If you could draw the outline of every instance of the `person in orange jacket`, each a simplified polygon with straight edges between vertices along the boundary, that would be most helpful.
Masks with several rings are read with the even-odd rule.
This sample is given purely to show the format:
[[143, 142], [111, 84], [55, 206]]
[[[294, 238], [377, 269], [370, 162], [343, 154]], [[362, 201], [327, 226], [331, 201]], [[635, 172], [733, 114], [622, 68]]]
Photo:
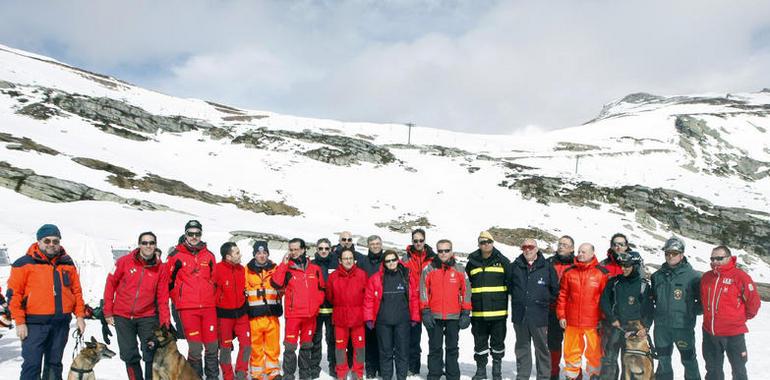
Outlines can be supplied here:
[[239, 348], [235, 368], [235, 379], [240, 380], [246, 380], [251, 347], [249, 335], [249, 321], [246, 306], [245, 283], [245, 268], [240, 264], [241, 258], [240, 250], [234, 242], [225, 242], [220, 249], [222, 260], [216, 264], [214, 274], [214, 282], [216, 286], [216, 307], [219, 342], [219, 364], [222, 371], [223, 380], [233, 380], [234, 376], [231, 360], [231, 353], [234, 347], [233, 342], [234, 337], [238, 339]]
[[61, 379], [63, 370], [62, 361], [63, 352], [68, 340], [71, 314], [76, 314], [78, 331], [82, 337], [85, 329], [85, 308], [79, 276], [73, 260], [61, 245], [61, 234], [59, 228], [52, 224], [45, 224], [39, 228], [36, 235], [38, 241], [29, 247], [26, 254], [13, 263], [8, 281], [9, 306], [13, 319], [17, 323], [16, 332], [22, 343], [22, 362], [20, 380], [37, 380], [41, 378], [41, 365], [44, 358], [46, 363], [42, 379]]
[[279, 318], [283, 313], [280, 294], [271, 283], [271, 279], [276, 269], [276, 265], [269, 259], [269, 249], [266, 241], [255, 241], [253, 248], [254, 258], [247, 264], [246, 279], [246, 290], [248, 305], [248, 314], [250, 319], [251, 341], [251, 355], [250, 359], [252, 379], [261, 379], [265, 376], [270, 380], [280, 377], [279, 359], [280, 351], [280, 325]]
[[600, 306], [600, 298], [608, 280], [608, 271], [599, 265], [592, 244], [584, 243], [579, 246], [577, 259], [575, 265], [565, 271], [560, 282], [560, 289], [556, 310], [560, 325], [565, 330], [564, 337], [564, 352], [565, 366], [564, 370], [568, 379], [576, 379], [581, 372], [582, 355], [584, 350], [587, 363], [586, 372], [590, 379], [598, 378], [600, 374], [602, 353], [600, 338], [597, 328], [602, 317]]

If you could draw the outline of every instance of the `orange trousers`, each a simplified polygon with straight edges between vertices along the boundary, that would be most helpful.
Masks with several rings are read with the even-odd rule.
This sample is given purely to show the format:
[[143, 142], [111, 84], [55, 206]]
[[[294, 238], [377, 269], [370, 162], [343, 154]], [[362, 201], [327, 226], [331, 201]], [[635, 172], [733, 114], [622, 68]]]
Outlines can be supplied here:
[[590, 328], [575, 327], [568, 325], [564, 333], [564, 341], [563, 352], [565, 363], [564, 371], [567, 376], [571, 378], [575, 378], [580, 374], [582, 365], [582, 357], [585, 352], [586, 363], [586, 377], [587, 379], [592, 375], [600, 375], [602, 353], [601, 340], [598, 331], [596, 327]]
[[280, 373], [279, 361], [280, 349], [280, 325], [278, 317], [270, 316], [263, 316], [250, 319], [251, 345], [251, 354], [250, 358], [251, 376], [254, 379], [262, 379], [264, 374], [270, 379], [277, 377]]

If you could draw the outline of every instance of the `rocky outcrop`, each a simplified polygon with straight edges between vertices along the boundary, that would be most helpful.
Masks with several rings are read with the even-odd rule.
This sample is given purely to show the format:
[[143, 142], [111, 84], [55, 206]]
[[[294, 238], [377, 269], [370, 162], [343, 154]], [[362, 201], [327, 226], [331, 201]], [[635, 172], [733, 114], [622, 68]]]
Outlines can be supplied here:
[[42, 103], [33, 103], [23, 107], [15, 112], [18, 114], [28, 116], [38, 120], [47, 120], [55, 116], [65, 116], [62, 112], [55, 108], [47, 105], [41, 102]]
[[409, 214], [405, 214], [397, 218], [398, 219], [387, 222], [374, 223], [376, 226], [382, 228], [386, 228], [392, 232], [409, 233], [417, 227], [428, 228], [435, 227], [428, 220], [426, 217]]
[[7, 149], [26, 151], [33, 151], [54, 156], [60, 154], [57, 150], [38, 143], [27, 137], [17, 137], [7, 133], [0, 132], [0, 142], [10, 143], [6, 145]]
[[495, 226], [487, 229], [496, 241], [510, 246], [517, 247], [521, 246], [523, 244], [524, 240], [529, 238], [548, 243], [547, 247], [540, 247], [543, 252], [548, 253], [554, 252], [551, 246], [557, 242], [558, 237], [546, 231], [535, 227], [523, 228], [504, 228]]
[[668, 189], [644, 187], [639, 185], [614, 188], [604, 187], [585, 181], [570, 183], [560, 178], [518, 173], [513, 173], [500, 185], [520, 191], [524, 198], [534, 199], [543, 204], [558, 203], [566, 203], [577, 206], [599, 208], [601, 204], [612, 204], [627, 212], [643, 212], [645, 221], [649, 223], [648, 216], [660, 222], [670, 230], [683, 236], [713, 244], [724, 244], [764, 256], [766, 260], [770, 260], [770, 213], [760, 211], [718, 206], [704, 199]]
[[0, 186], [13, 190], [18, 193], [34, 199], [49, 202], [71, 202], [91, 200], [113, 202], [126, 205], [130, 207], [142, 210], [170, 210], [166, 206], [142, 200], [121, 197], [115, 194], [99, 190], [80, 183], [48, 176], [38, 175], [32, 170], [15, 167], [4, 161], [0, 161]]
[[554, 151], [566, 151], [577, 152], [588, 151], [601, 150], [601, 147], [593, 145], [568, 142], [558, 142], [556, 146], [554, 147]]
[[103, 161], [95, 159], [83, 157], [73, 157], [72, 160], [77, 163], [92, 169], [106, 171], [113, 174], [124, 177], [134, 177], [135, 173], [127, 169], [123, 168], [119, 166], [113, 165]]

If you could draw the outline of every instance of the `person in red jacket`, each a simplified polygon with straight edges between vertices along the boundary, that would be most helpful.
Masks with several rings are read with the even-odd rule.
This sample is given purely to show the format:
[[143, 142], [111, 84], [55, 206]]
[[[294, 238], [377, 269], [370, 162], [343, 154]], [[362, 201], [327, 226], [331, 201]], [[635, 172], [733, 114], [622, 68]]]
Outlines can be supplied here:
[[351, 248], [342, 248], [340, 252], [340, 260], [341, 268], [330, 274], [326, 288], [326, 299], [332, 304], [335, 311], [332, 316], [335, 336], [336, 371], [338, 379], [345, 379], [350, 369], [347, 359], [347, 348], [350, 340], [352, 342], [353, 352], [353, 361], [352, 370], [358, 380], [363, 378], [365, 355], [363, 305], [367, 279], [367, 273], [356, 266], [354, 252]]
[[419, 284], [412, 282], [407, 268], [399, 261], [397, 252], [388, 249], [382, 256], [381, 270], [376, 272], [368, 279], [364, 299], [363, 316], [368, 329], [376, 331], [379, 352], [380, 376], [383, 380], [392, 380], [395, 365], [396, 380], [405, 380], [408, 372], [408, 361], [409, 333], [410, 325], [415, 326], [420, 323], [419, 308]]
[[713, 248], [711, 255], [711, 271], [705, 273], [701, 278], [700, 291], [704, 311], [703, 326], [703, 340], [702, 347], [706, 364], [706, 380], [724, 380], [723, 367], [725, 350], [732, 369], [732, 379], [747, 379], [746, 363], [748, 358], [745, 340], [745, 335], [748, 331], [746, 321], [757, 315], [761, 302], [755, 285], [751, 277], [744, 271], [736, 267], [737, 258], [731, 255], [730, 249], [723, 245]]
[[[411, 232], [412, 240], [413, 244], [406, 247], [406, 252], [402, 260], [403, 264], [409, 269], [410, 279], [411, 283], [419, 284], [422, 271], [436, 256], [432, 248], [425, 243], [426, 235], [425, 230], [418, 228]], [[419, 375], [421, 364], [421, 344], [422, 326], [419, 324], [410, 327], [410, 345], [408, 358], [409, 362], [408, 376]]]
[[231, 353], [233, 349], [233, 337], [237, 337], [239, 348], [235, 369], [235, 379], [240, 380], [246, 380], [247, 376], [251, 348], [249, 333], [250, 329], [245, 292], [245, 268], [240, 264], [241, 260], [240, 250], [234, 242], [227, 242], [222, 245], [220, 249], [222, 261], [216, 264], [214, 274], [214, 282], [216, 286], [216, 308], [220, 351], [219, 362], [224, 380], [234, 380], [233, 367], [231, 363]]
[[36, 242], [29, 247], [26, 254], [13, 263], [8, 281], [8, 303], [22, 347], [21, 355], [23, 359], [20, 380], [36, 380], [41, 378], [41, 363], [46, 359], [42, 379], [61, 379], [63, 368], [61, 360], [69, 335], [69, 327], [73, 312], [77, 319], [77, 327], [81, 337], [85, 329], [85, 308], [79, 276], [73, 261], [61, 245], [61, 233], [57, 226], [50, 224], [45, 224], [38, 229]]
[[577, 259], [575, 265], [564, 272], [560, 282], [560, 289], [556, 310], [560, 325], [565, 330], [564, 337], [564, 346], [565, 372], [568, 379], [576, 379], [581, 373], [582, 356], [584, 351], [587, 363], [586, 372], [588, 376], [600, 376], [602, 349], [597, 327], [602, 317], [600, 306], [600, 298], [608, 280], [608, 271], [599, 265], [594, 252], [594, 245], [584, 242], [579, 248]]
[[215, 298], [214, 269], [216, 262], [213, 253], [208, 250], [205, 242], [201, 241], [202, 233], [202, 225], [196, 219], [186, 222], [185, 229], [185, 240], [175, 248], [175, 254], [170, 255], [163, 274], [167, 279], [170, 295], [184, 327], [185, 336], [188, 342], [188, 361], [202, 379], [204, 369], [202, 353], [205, 346], [205, 373], [208, 380], [219, 379], [218, 353], [217, 318]]
[[[311, 358], [313, 344], [312, 340], [316, 325], [316, 317], [320, 307], [324, 300], [324, 282], [320, 267], [310, 262], [306, 255], [306, 245], [304, 240], [297, 238], [292, 238], [288, 245], [289, 251], [275, 271], [271, 279], [271, 283], [275, 288], [284, 290], [284, 306], [285, 320], [283, 366], [283, 380], [294, 380], [297, 367], [299, 367], [299, 376], [301, 380], [310, 379], [312, 375]], [[298, 340], [300, 345], [299, 364], [296, 353]]]
[[[167, 303], [158, 302], [164, 294], [164, 285], [160, 285], [163, 266], [160, 257], [156, 254], [157, 238], [153, 232], [144, 232], [139, 235], [138, 241], [139, 247], [117, 260], [113, 269], [107, 277], [103, 295], [104, 302], [103, 313], [107, 324], [116, 327], [120, 357], [125, 363], [129, 380], [152, 380], [152, 371], [153, 351], [148, 347], [147, 343], [160, 323], [169, 324], [170, 317]], [[141, 357], [137, 345], [137, 336], [142, 347]], [[143, 373], [140, 362], [143, 357], [145, 364], [145, 368]]]
[[[428, 331], [429, 343], [428, 366], [428, 380], [439, 380], [444, 373], [447, 380], [457, 380], [461, 377], [458, 360], [459, 352], [459, 330], [470, 326], [471, 298], [471, 287], [469, 279], [463, 266], [455, 261], [451, 240], [443, 239], [437, 242], [438, 259], [433, 260], [422, 272], [420, 280], [420, 304], [423, 323]], [[443, 360], [444, 352], [443, 345], [446, 339], [446, 361]]]

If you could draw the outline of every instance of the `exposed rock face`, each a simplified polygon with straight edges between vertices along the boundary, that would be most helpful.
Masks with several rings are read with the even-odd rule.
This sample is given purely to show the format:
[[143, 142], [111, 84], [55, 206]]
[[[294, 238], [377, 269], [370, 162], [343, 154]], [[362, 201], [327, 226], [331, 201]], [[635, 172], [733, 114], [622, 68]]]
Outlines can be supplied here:
[[104, 132], [118, 136], [124, 138], [136, 141], [146, 141], [151, 140], [145, 136], [128, 130], [123, 128], [113, 126], [108, 124], [98, 123], [94, 123], [93, 125]]
[[556, 148], [555, 146], [554, 151], [576, 151], [574, 152], [586, 151], [601, 150], [601, 147], [593, 145], [586, 144], [582, 144], [567, 142], [558, 142]]
[[504, 244], [516, 247], [522, 245], [525, 239], [530, 238], [549, 243], [548, 247], [540, 247], [543, 252], [548, 253], [552, 253], [553, 251], [551, 245], [558, 241], [558, 237], [548, 232], [535, 227], [525, 228], [513, 228], [491, 227], [488, 230], [495, 240]]
[[127, 205], [133, 208], [144, 210], [170, 210], [165, 206], [146, 201], [121, 197], [115, 194], [95, 189], [83, 184], [48, 176], [37, 175], [33, 170], [17, 168], [4, 161], [0, 161], [0, 185], [31, 198], [48, 202], [71, 202], [89, 200], [114, 202]]
[[[723, 244], [765, 256], [770, 256], [770, 223], [766, 220], [770, 214], [765, 212], [736, 208], [717, 206], [704, 199], [685, 194], [674, 190], [641, 186], [625, 186], [618, 188], [601, 187], [589, 182], [569, 183], [559, 178], [530, 175], [514, 173], [507, 176], [512, 182], [504, 181], [501, 185], [520, 191], [523, 197], [547, 204], [554, 202], [598, 208], [601, 203], [613, 204], [628, 212], [641, 212], [658, 221], [674, 232], [693, 239], [715, 244]], [[646, 217], [642, 217], [645, 223], [649, 223]]]
[[45, 154], [52, 155], [56, 155], [61, 154], [56, 150], [41, 144], [39, 144], [27, 137], [22, 137], [20, 138], [4, 132], [0, 132], [0, 142], [11, 143], [6, 146], [8, 149], [12, 149], [24, 151], [34, 151]]
[[88, 167], [92, 169], [106, 171], [115, 174], [119, 176], [128, 177], [134, 177], [136, 174], [127, 169], [98, 160], [90, 158], [80, 157], [73, 157], [72, 160], [84, 166]]
[[32, 103], [22, 108], [15, 113], [19, 114], [29, 116], [35, 119], [40, 120], [47, 120], [55, 116], [65, 116], [58, 109], [49, 106], [43, 103]]
[[392, 220], [388, 222], [375, 223], [376, 227], [386, 228], [394, 232], [409, 233], [414, 229], [418, 227], [429, 228], [434, 226], [423, 216], [418, 217], [415, 215], [407, 214], [401, 216], [396, 220]]

